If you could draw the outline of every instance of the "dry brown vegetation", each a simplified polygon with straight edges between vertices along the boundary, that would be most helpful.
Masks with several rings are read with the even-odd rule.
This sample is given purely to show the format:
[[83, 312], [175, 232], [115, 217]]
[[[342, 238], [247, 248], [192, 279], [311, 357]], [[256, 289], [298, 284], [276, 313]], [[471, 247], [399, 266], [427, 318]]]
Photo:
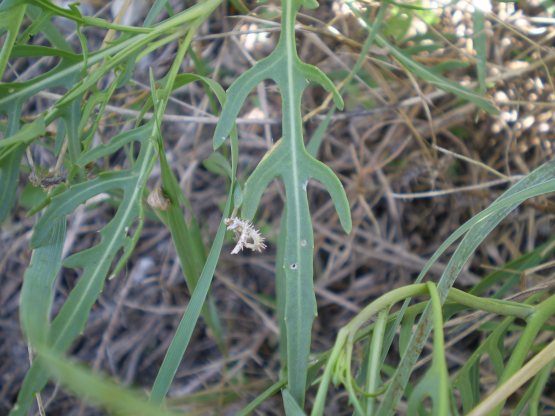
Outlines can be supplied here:
[[[345, 186], [352, 210], [353, 230], [349, 236], [343, 233], [331, 201], [316, 181], [310, 183], [309, 192], [315, 232], [315, 285], [319, 309], [314, 329], [313, 351], [323, 351], [331, 347], [338, 329], [366, 304], [392, 288], [411, 283], [431, 254], [458, 226], [491, 203], [511, 183], [552, 157], [555, 127], [553, 70], [555, 23], [548, 6], [529, 0], [520, 4], [495, 2], [487, 21], [488, 94], [500, 109], [499, 115], [488, 114], [413, 77], [384, 50], [373, 46], [360, 74], [372, 80], [372, 89], [355, 78], [342, 91], [347, 109], [333, 115], [318, 156], [336, 172]], [[192, 403], [184, 408], [192, 414], [232, 414], [279, 377], [278, 329], [274, 311], [274, 258], [283, 194], [280, 183], [274, 182], [263, 197], [257, 223], [269, 241], [265, 253], [229, 254], [234, 243], [225, 244], [211, 292], [224, 327], [226, 354], [222, 354], [204, 324], [199, 325], [172, 388], [170, 401]], [[149, 212], [141, 239], [125, 270], [108, 282], [90, 317], [86, 330], [71, 349], [71, 355], [127, 385], [150, 387], [189, 297], [168, 230]], [[226, 181], [202, 164], [212, 152], [211, 136], [214, 122], [204, 90], [198, 85], [185, 87], [174, 94], [163, 125], [169, 160], [198, 218], [206, 245], [210, 246], [226, 194]], [[29, 238], [36, 217], [27, 217], [25, 204], [19, 204], [10, 219], [3, 224], [0, 236], [0, 340], [0, 414], [5, 414], [13, 403], [29, 363], [29, 354], [18, 325], [18, 300], [23, 274], [30, 261]], [[261, 32], [272, 8], [247, 2], [252, 15], [245, 17], [222, 7], [200, 31], [194, 49], [224, 87], [269, 51], [276, 38], [275, 32]], [[301, 14], [298, 35], [301, 58], [321, 68], [339, 84], [357, 59], [365, 34], [353, 16], [334, 2], [321, 2], [321, 8]], [[551, 237], [555, 206], [548, 198], [538, 198], [527, 202], [498, 227], [477, 251], [456, 286], [468, 289], [482, 277]], [[437, 34], [438, 48], [413, 55], [428, 66], [468, 63], [466, 67], [449, 70], [445, 75], [466, 85], [476, 85], [471, 12], [455, 5], [439, 10], [438, 21], [429, 27], [416, 17], [410, 30]], [[240, 179], [254, 168], [266, 150], [280, 137], [280, 101], [275, 86], [267, 83], [253, 94], [240, 118]], [[116, 94], [95, 140], [106, 141], [135, 119], [131, 104], [149, 92], [147, 65], [151, 65], [157, 80], [166, 73], [176, 46], [171, 44], [156, 53], [134, 77], [134, 86]], [[114, 214], [110, 205], [89, 203], [70, 216], [65, 254], [80, 251], [98, 239], [97, 230]], [[51, 385], [40, 395], [49, 415], [91, 415], [100, 413]], [[311, 87], [304, 97], [307, 136], [312, 135], [327, 112], [329, 98], [321, 88]], [[18, 59], [7, 70], [4, 82], [27, 78], [45, 70], [52, 62]], [[455, 367], [472, 350], [477, 334], [458, 339], [456, 333], [447, 333], [449, 363]], [[54, 311], [80, 276], [66, 268], [58, 280]], [[537, 270], [522, 277], [521, 290], [555, 282], [549, 270]], [[329, 400], [329, 414], [342, 414], [347, 400], [340, 389]], [[25, 111], [33, 115], [49, 104], [53, 96], [41, 92]], [[283, 413], [279, 397], [265, 402], [257, 412], [267, 415]], [[33, 163], [53, 167], [54, 157], [37, 148], [31, 151]], [[98, 4], [83, 2], [91, 11], [109, 19], [110, 9]], [[102, 42], [103, 32], [85, 31], [91, 46]], [[182, 72], [203, 71], [193, 62], [185, 61]], [[113, 167], [126, 159], [115, 156], [103, 162]], [[153, 189], [160, 181], [157, 167], [149, 182]], [[443, 266], [440, 262], [432, 269], [431, 278], [437, 277]], [[20, 193], [28, 181], [28, 171], [21, 176]], [[399, 46], [411, 47], [411, 41], [397, 40]], [[487, 381], [489, 368], [485, 366], [481, 377]], [[94, 166], [91, 175], [105, 167]], [[555, 406], [552, 398], [544, 401]]]

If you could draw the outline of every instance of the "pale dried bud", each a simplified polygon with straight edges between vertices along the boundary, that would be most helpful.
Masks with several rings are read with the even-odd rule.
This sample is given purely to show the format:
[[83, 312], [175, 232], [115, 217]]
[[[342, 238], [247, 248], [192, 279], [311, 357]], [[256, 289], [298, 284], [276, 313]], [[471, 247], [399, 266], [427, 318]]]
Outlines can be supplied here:
[[147, 204], [154, 209], [165, 211], [169, 208], [170, 201], [165, 195], [161, 187], [157, 186], [149, 195], [147, 199]]

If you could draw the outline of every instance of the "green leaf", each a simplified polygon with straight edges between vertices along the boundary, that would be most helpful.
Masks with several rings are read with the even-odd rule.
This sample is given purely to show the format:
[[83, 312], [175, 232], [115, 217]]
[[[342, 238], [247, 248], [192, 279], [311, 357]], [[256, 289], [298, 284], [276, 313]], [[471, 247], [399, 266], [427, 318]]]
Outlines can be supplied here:
[[[163, 191], [169, 199], [170, 203], [167, 210], [158, 212], [170, 231], [190, 293], [194, 292], [202, 273], [206, 259], [206, 249], [196, 221], [189, 203], [182, 191], [178, 182], [170, 167], [165, 154], [165, 149], [162, 134], [157, 134]], [[218, 316], [216, 306], [212, 297], [207, 297], [202, 309], [202, 315], [211, 331], [221, 351], [225, 354], [225, 346], [222, 326]], [[193, 81], [201, 81], [223, 102], [225, 98], [225, 93], [219, 84], [207, 78], [193, 74], [184, 74], [176, 77], [172, 90]], [[216, 160], [213, 164], [223, 170], [223, 174], [234, 181], [234, 173], [231, 165], [220, 153], [212, 153], [212, 160]], [[189, 209], [192, 219], [188, 225], [185, 219], [181, 207], [181, 202]], [[157, 106], [156, 99], [152, 96], [153, 104]]]
[[13, 6], [8, 10], [0, 10], [0, 27], [7, 30], [8, 34], [0, 50], [0, 80], [2, 79], [6, 67], [13, 47], [16, 41], [19, 30], [22, 23], [25, 12], [27, 6], [21, 2], [18, 6]]
[[[0, 224], [6, 219], [15, 203], [16, 197], [16, 191], [19, 180], [19, 168], [20, 162], [24, 149], [23, 145], [19, 145], [9, 153], [7, 157], [0, 160], [0, 197], [2, 201], [0, 205]], [[17, 103], [7, 111], [8, 117], [8, 124], [4, 135], [8, 137], [17, 134], [19, 126], [19, 117], [21, 113], [21, 104]], [[9, 149], [10, 145], [5, 148]]]
[[441, 76], [435, 73], [412, 59], [401, 50], [389, 43], [382, 36], [377, 35], [376, 40], [377, 44], [388, 49], [395, 58], [410, 71], [419, 77], [442, 90], [452, 93], [457, 96], [476, 105], [491, 114], [498, 114], [498, 109], [494, 104], [483, 96], [468, 89], [455, 82]]
[[109, 380], [91, 372], [90, 370], [78, 365], [52, 350], [43, 347], [39, 349], [39, 356], [49, 374], [62, 384], [65, 389], [74, 393], [79, 396], [84, 398], [87, 402], [101, 406], [109, 410], [111, 414], [134, 416], [175, 416], [179, 415], [149, 403], [142, 394], [123, 387]]
[[[463, 239], [450, 259], [438, 285], [440, 296], [442, 302], [469, 258], [478, 246], [497, 225], [513, 210], [528, 198], [555, 191], [555, 162], [555, 160], [546, 163], [527, 175], [498, 198], [486, 209], [461, 226], [445, 241], [426, 264], [418, 277], [417, 282], [421, 281], [430, 268], [452, 243], [464, 235]], [[407, 352], [403, 357], [378, 410], [379, 414], [387, 415], [392, 414], [403, 393], [409, 377], [431, 330], [431, 315], [429, 306], [424, 312], [412, 336]]]
[[144, 125], [119, 134], [113, 137], [108, 143], [99, 145], [88, 151], [82, 153], [75, 163], [82, 166], [106, 156], [112, 154], [124, 146], [134, 141], [142, 141], [147, 137], [148, 137], [153, 128], [153, 123], [151, 122]]
[[231, 169], [231, 165], [227, 160], [222, 154], [217, 152], [213, 152], [208, 158], [203, 161], [203, 165], [211, 172], [215, 173], [228, 178], [231, 178], [232, 174]]
[[[225, 235], [225, 219], [229, 214], [233, 198], [238, 155], [238, 145], [235, 129], [232, 128], [231, 145], [231, 160], [232, 180], [226, 204], [219, 228], [193, 293], [190, 301], [167, 352], [161, 367], [156, 377], [151, 393], [151, 401], [158, 403], [162, 402], [170, 387], [190, 340], [192, 334], [205, 303], [224, 239]], [[185, 53], [188, 49], [193, 36], [188, 36], [179, 47], [177, 56], [168, 76], [165, 92], [169, 98], [169, 93], [175, 80], [174, 76], [177, 72]], [[218, 95], [221, 91], [215, 82], [213, 90]], [[169, 185], [174, 187], [176, 183], [170, 180]], [[153, 104], [158, 105], [153, 94]], [[206, 80], [203, 76], [195, 79]], [[223, 95], [219, 95], [222, 100]]]
[[17, 150], [21, 145], [25, 146], [36, 138], [45, 134], [46, 130], [44, 119], [41, 117], [33, 122], [25, 125], [16, 133], [7, 138], [0, 141], [0, 163], [8, 156]]
[[[375, 39], [378, 46], [386, 48], [397, 61], [404, 66], [412, 73], [442, 90], [449, 92], [465, 100], [470, 102], [492, 114], [497, 114], [498, 110], [494, 104], [483, 96], [468, 89], [455, 82], [435, 73], [431, 70], [413, 60], [409, 55], [386, 40], [384, 36], [377, 33]], [[373, 24], [368, 20], [367, 16], [364, 15], [349, 2], [348, 5], [355, 15], [365, 22], [368, 31], [373, 32]]]
[[150, 401], [156, 404], [162, 403], [163, 400], [168, 391], [189, 343], [191, 337], [197, 321], [200, 315], [211, 284], [213, 276], [224, 241], [226, 226], [224, 220], [230, 213], [232, 198], [230, 192], [217, 233], [203, 269], [186, 310], [175, 333], [155, 381], [151, 392]]
[[[158, 126], [153, 122], [150, 129], [137, 130], [132, 137], [140, 142], [139, 156], [130, 161], [131, 168], [125, 171], [101, 173], [97, 178], [74, 185], [68, 188], [62, 187], [55, 189], [49, 205], [35, 226], [32, 241], [37, 256], [52, 245], [52, 236], [56, 234], [59, 224], [81, 204], [97, 194], [104, 192], [117, 194], [121, 200], [112, 219], [100, 232], [100, 242], [96, 245], [65, 259], [64, 266], [82, 269], [81, 275], [51, 325], [46, 338], [48, 348], [59, 354], [68, 349], [74, 341], [82, 332], [91, 309], [101, 292], [106, 278], [118, 254], [120, 254], [114, 273], [123, 267], [139, 237], [143, 219], [143, 209], [142, 200], [147, 180], [156, 160], [157, 142], [149, 139], [157, 134]], [[48, 112], [44, 118], [46, 125], [63, 115], [64, 105], [68, 106], [67, 123], [72, 147], [70, 158], [80, 161], [81, 145], [79, 134], [82, 127], [78, 120], [81, 116], [79, 99], [80, 95], [97, 87], [89, 80], [112, 69], [112, 53], [117, 56], [113, 59], [124, 61], [128, 52], [142, 47], [170, 31], [176, 31], [162, 39], [160, 44], [172, 41], [175, 35], [186, 35], [163, 86], [158, 92], [160, 99], [156, 109], [155, 120], [161, 120], [171, 93], [173, 84], [196, 29], [219, 3], [219, 0], [209, 0], [190, 8], [158, 25], [147, 34], [137, 34], [135, 38], [117, 42], [89, 57], [87, 62], [71, 63], [66, 60], [52, 71], [31, 81], [0, 86], [0, 109], [8, 113], [8, 139], [17, 132], [19, 113], [23, 101], [42, 89], [62, 85], [70, 76], [77, 76], [84, 67], [106, 61], [98, 66], [98, 71], [81, 83], [57, 103], [57, 108]], [[10, 415], [25, 415], [35, 396], [47, 382], [51, 369], [48, 358], [39, 355], [26, 375], [15, 406]], [[18, 158], [14, 158], [15, 152], [7, 158], [18, 166], [23, 146], [17, 148]], [[44, 277], [49, 283], [55, 271], [61, 264], [55, 263]], [[42, 0], [33, 0], [35, 4], [50, 10], [51, 3]], [[67, 12], [68, 18], [81, 19], [74, 8]], [[14, 173], [15, 169], [4, 170], [6, 165], [0, 165], [2, 176], [5, 172]], [[95, 155], [102, 154], [105, 149], [98, 149]], [[131, 235], [135, 224], [137, 230]]]
[[477, 73], [480, 93], [484, 94], [487, 88], [486, 84], [487, 66], [486, 68], [487, 40], [485, 26], [485, 14], [479, 7], [475, 7], [473, 15], [473, 42], [477, 57]]
[[43, 202], [47, 196], [46, 192], [42, 188], [33, 186], [31, 183], [25, 184], [25, 186], [20, 196], [20, 205], [24, 208], [30, 210], [35, 207], [39, 204]]
[[306, 416], [303, 410], [287, 389], [283, 389], [282, 393], [285, 410], [287, 416]]
[[301, 113], [302, 95], [310, 80], [315, 81], [334, 94], [335, 104], [342, 108], [343, 102], [332, 83], [321, 71], [314, 67], [301, 62], [297, 54], [295, 42], [295, 16], [301, 6], [315, 7], [318, 3], [289, 0], [282, 2], [282, 28], [279, 43], [270, 56], [260, 61], [236, 80], [228, 90], [228, 96], [214, 134], [214, 148], [220, 146], [225, 140], [242, 105], [250, 91], [262, 80], [271, 79], [277, 83], [282, 97], [282, 139], [271, 148], [245, 183], [242, 206], [242, 218], [249, 220], [253, 218], [262, 194], [272, 179], [279, 176], [285, 185], [286, 199], [283, 222], [285, 234], [283, 256], [276, 268], [281, 268], [284, 276], [283, 287], [284, 301], [278, 299], [278, 304], [284, 312], [283, 321], [287, 332], [281, 336], [286, 339], [288, 390], [301, 409], [304, 402], [311, 337], [312, 322], [317, 311], [313, 285], [313, 234], [306, 190], [309, 179], [313, 177], [322, 183], [331, 195], [339, 215], [342, 225], [347, 233], [352, 229], [349, 205], [343, 187], [332, 171], [309, 154], [304, 146]]
[[50, 329], [49, 317], [51, 313], [54, 283], [61, 268], [62, 261], [61, 257], [65, 238], [66, 222], [64, 218], [57, 218], [53, 222], [48, 239], [42, 247], [33, 251], [30, 265], [25, 272], [21, 294], [20, 307], [20, 318], [23, 330], [29, 342], [33, 345], [44, 344], [47, 340]]

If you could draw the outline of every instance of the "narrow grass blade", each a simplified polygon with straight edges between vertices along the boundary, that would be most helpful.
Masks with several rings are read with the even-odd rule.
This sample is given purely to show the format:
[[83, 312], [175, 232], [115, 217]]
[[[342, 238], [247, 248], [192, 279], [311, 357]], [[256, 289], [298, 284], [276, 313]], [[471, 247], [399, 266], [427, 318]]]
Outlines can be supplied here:
[[[209, 253], [186, 310], [178, 327], [155, 380], [151, 393], [150, 400], [155, 403], [161, 403], [169, 390], [171, 384], [184, 355], [193, 332], [206, 300], [215, 270], [224, 241], [226, 227], [224, 219], [229, 216], [234, 198], [238, 155], [238, 141], [236, 130], [232, 125], [231, 132], [231, 183], [226, 204], [220, 224]], [[214, 91], [223, 102], [224, 98], [221, 90], [214, 82], [210, 81]], [[201, 79], [205, 81], [204, 77], [196, 77]]]
[[[483, 96], [470, 90], [455, 82], [435, 73], [414, 60], [400, 49], [391, 44], [385, 37], [376, 32], [375, 40], [376, 44], [381, 47], [386, 48], [397, 61], [408, 69], [411, 73], [447, 92], [449, 92], [465, 100], [473, 103], [480, 108], [492, 114], [497, 114], [498, 110], [494, 104]], [[373, 31], [373, 24], [368, 20], [367, 16], [364, 15], [349, 2], [348, 5], [355, 15], [363, 20], [369, 32]]]
[[[100, 293], [111, 265], [119, 250], [124, 250], [123, 257], [128, 254], [134, 240], [128, 233], [141, 212], [140, 206], [143, 190], [150, 171], [154, 163], [154, 152], [152, 146], [146, 145], [143, 150], [134, 171], [103, 174], [92, 184], [88, 182], [71, 187], [65, 192], [54, 198], [43, 216], [36, 225], [32, 240], [35, 249], [47, 245], [57, 219], [63, 218], [78, 205], [98, 193], [113, 189], [121, 189], [124, 193], [122, 202], [114, 217], [100, 232], [101, 240], [98, 245], [73, 255], [64, 261], [65, 267], [83, 268], [82, 275], [77, 284], [72, 290], [52, 324], [47, 344], [57, 351], [65, 351], [82, 331], [88, 317], [89, 312]], [[32, 401], [35, 393], [44, 387], [48, 376], [39, 358], [34, 363], [24, 380], [16, 405], [12, 411], [13, 415], [24, 414]]]
[[[82, 96], [79, 97], [60, 108], [60, 116], [65, 123], [66, 138], [68, 145], [68, 152], [69, 160], [74, 163], [80, 155], [82, 150], [81, 139], [82, 136], [79, 127], [81, 116], [81, 106]], [[77, 77], [67, 80], [68, 83], [73, 84], [77, 81]]]
[[123, 387], [109, 380], [91, 372], [90, 370], [78, 365], [52, 350], [43, 347], [39, 349], [39, 356], [47, 372], [60, 382], [65, 389], [85, 398], [86, 401], [103, 407], [112, 414], [132, 416], [176, 416], [179, 415], [149, 403], [142, 394]]
[[540, 372], [547, 364], [552, 362], [555, 358], [555, 340], [552, 340], [549, 344], [533, 357], [511, 377], [497, 388], [485, 399], [468, 414], [468, 416], [478, 416], [486, 414], [499, 414], [501, 409], [499, 407], [514, 393], [525, 383], [531, 378]]
[[[168, 226], [183, 271], [189, 291], [193, 293], [201, 276], [206, 259], [205, 247], [194, 216], [190, 224], [186, 223], [181, 207], [182, 200], [189, 205], [170, 167], [165, 155], [165, 149], [161, 133], [158, 137], [159, 154], [163, 191], [170, 201], [169, 207], [164, 211], [158, 212]], [[208, 296], [202, 308], [202, 314], [216, 341], [221, 351], [225, 351], [222, 326], [217, 314], [216, 306], [212, 298]], [[177, 77], [173, 89], [194, 81], [202, 81], [204, 85], [212, 91], [223, 104], [225, 100], [225, 93], [219, 84], [207, 78], [193, 74], [184, 74]], [[221, 158], [220, 162], [226, 167], [225, 172], [231, 181], [235, 180], [231, 165], [220, 153], [213, 153]]]
[[468, 413], [479, 401], [480, 397], [479, 381], [480, 375], [479, 371], [483, 356], [487, 354], [499, 374], [502, 370], [503, 364], [503, 340], [507, 334], [510, 326], [514, 321], [514, 317], [507, 317], [497, 324], [495, 329], [470, 356], [458, 371], [452, 383], [453, 387], [459, 390], [464, 413]]
[[[551, 178], [555, 177], [555, 160], [546, 163], [527, 175], [497, 199], [491, 206], [459, 228], [451, 237], [446, 240], [427, 263], [418, 277], [417, 282], [421, 280], [428, 271], [431, 266], [439, 257], [457, 238], [466, 233], [449, 262], [442, 276], [438, 285], [441, 301], [445, 300], [447, 292], [451, 287], [465, 264], [477, 247], [496, 226], [514, 209], [525, 200], [531, 197], [555, 191], [555, 181]], [[424, 312], [411, 338], [410, 345], [403, 357], [380, 406], [378, 410], [379, 414], [389, 415], [393, 413], [403, 393], [409, 377], [430, 332], [432, 323], [430, 310], [429, 306]]]
[[287, 416], [306, 416], [303, 410], [287, 389], [283, 389], [282, 392], [284, 406], [285, 408], [285, 412]]
[[381, 35], [377, 35], [376, 42], [379, 46], [387, 48], [394, 57], [410, 71], [424, 80], [436, 86], [442, 90], [452, 93], [457, 96], [476, 105], [491, 114], [497, 114], [498, 110], [492, 102], [481, 95], [474, 92], [454, 82], [431, 71], [422, 65], [412, 59], [401, 50], [392, 45]]
[[155, 381], [151, 392], [150, 401], [156, 404], [162, 403], [169, 389], [189, 342], [203, 307], [206, 297], [208, 293], [224, 240], [226, 228], [224, 220], [230, 213], [232, 198], [232, 193], [230, 192], [219, 227], [205, 265], [189, 303], [177, 329], [174, 336]]
[[473, 15], [473, 32], [474, 30], [473, 38], [474, 48], [476, 52], [476, 56], [477, 62], [476, 66], [477, 70], [477, 75], [479, 87], [479, 92], [482, 94], [486, 92], [487, 88], [486, 84], [487, 66], [486, 53], [487, 55], [487, 40], [485, 26], [485, 14], [479, 7], [475, 7]]
[[432, 410], [434, 415], [448, 415], [450, 406], [449, 401], [449, 378], [446, 364], [443, 328], [443, 314], [441, 301], [435, 284], [428, 282], [432, 308], [434, 333], [433, 338], [433, 355], [432, 364], [426, 373], [420, 380], [412, 392], [408, 404], [408, 414], [419, 414], [421, 407], [427, 397], [431, 398], [433, 407]]

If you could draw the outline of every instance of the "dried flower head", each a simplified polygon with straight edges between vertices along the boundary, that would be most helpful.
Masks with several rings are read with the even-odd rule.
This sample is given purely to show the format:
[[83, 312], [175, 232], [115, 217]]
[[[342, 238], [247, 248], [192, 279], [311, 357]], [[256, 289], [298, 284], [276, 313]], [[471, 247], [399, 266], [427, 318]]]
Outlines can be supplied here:
[[147, 199], [147, 203], [154, 209], [158, 209], [159, 210], [164, 211], [168, 209], [170, 204], [170, 201], [164, 193], [161, 187], [157, 186], [154, 190], [150, 192]]
[[253, 251], [261, 252], [267, 247], [264, 243], [265, 239], [255, 227], [249, 222], [236, 217], [226, 218], [225, 222], [227, 229], [234, 232], [237, 243], [233, 250], [232, 249], [231, 254], [238, 254], [245, 246]]

